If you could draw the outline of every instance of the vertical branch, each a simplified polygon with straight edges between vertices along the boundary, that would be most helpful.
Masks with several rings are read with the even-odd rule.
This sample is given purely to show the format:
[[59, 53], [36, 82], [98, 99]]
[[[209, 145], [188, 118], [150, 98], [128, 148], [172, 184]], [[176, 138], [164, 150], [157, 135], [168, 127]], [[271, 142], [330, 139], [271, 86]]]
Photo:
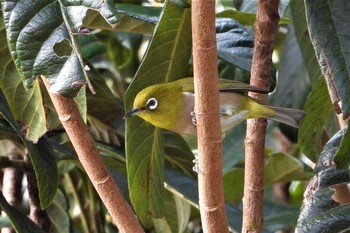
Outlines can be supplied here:
[[105, 205], [114, 222], [117, 226], [120, 232], [134, 232], [132, 233], [144, 232], [137, 220], [133, 212], [122, 195], [112, 176], [101, 158], [89, 131], [89, 130], [84, 122], [76, 105], [74, 99], [69, 99], [53, 93], [49, 91], [50, 84], [43, 77], [42, 79], [47, 89], [54, 106], [58, 114], [58, 116], [74, 148], [83, 167], [101, 199]]
[[195, 108], [197, 123], [197, 129], [199, 157], [198, 161], [199, 169], [198, 179], [199, 185], [199, 203], [203, 228], [203, 232], [228, 232], [228, 227], [224, 203], [223, 187], [222, 180], [222, 137], [220, 124], [219, 105], [218, 71], [217, 64], [216, 34], [215, 25], [215, 0], [207, 0], [203, 1], [192, 1], [193, 58], [195, 90]]
[[[264, 163], [264, 151], [266, 127], [267, 123], [265, 119], [254, 119], [248, 120], [247, 127], [247, 131], [245, 141], [245, 176], [243, 206], [243, 227], [242, 232], [262, 232], [263, 222], [263, 196], [264, 192], [263, 187]], [[272, 55], [276, 31], [279, 18], [278, 11], [279, 0], [258, 0], [258, 9], [255, 27], [255, 40], [250, 83], [252, 85], [267, 90], [269, 86], [269, 79], [271, 75]], [[266, 102], [268, 96], [254, 93], [250, 93], [250, 96], [257, 99], [262, 102]]]

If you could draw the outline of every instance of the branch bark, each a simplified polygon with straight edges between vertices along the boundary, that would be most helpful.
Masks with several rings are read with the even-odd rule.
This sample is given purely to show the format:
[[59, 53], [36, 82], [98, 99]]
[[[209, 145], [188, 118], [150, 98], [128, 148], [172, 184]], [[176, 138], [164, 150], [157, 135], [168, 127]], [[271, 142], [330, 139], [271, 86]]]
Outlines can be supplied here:
[[[262, 232], [263, 224], [263, 200], [264, 188], [263, 184], [264, 170], [264, 151], [266, 127], [267, 123], [266, 119], [252, 119], [248, 121], [245, 142], [245, 176], [243, 206], [243, 225], [242, 232]], [[255, 24], [255, 40], [250, 83], [252, 85], [267, 90], [269, 86], [269, 79], [271, 75], [272, 55], [276, 31], [279, 18], [278, 10], [279, 0], [259, 0], [257, 16]], [[250, 96], [257, 99], [261, 102], [266, 102], [268, 96], [263, 94], [249, 93]]]
[[195, 110], [197, 122], [198, 147], [199, 153], [198, 164], [199, 170], [198, 174], [199, 190], [199, 202], [202, 224], [204, 232], [228, 232], [228, 227], [225, 209], [222, 179], [222, 137], [220, 124], [219, 105], [219, 95], [218, 78], [217, 57], [215, 19], [215, 0], [206, 0], [204, 1], [192, 1], [192, 24], [193, 46], [193, 61], [195, 89]]
[[82, 118], [74, 100], [62, 97], [49, 91], [50, 84], [43, 77], [42, 79], [49, 93], [51, 99], [58, 114], [60, 120], [78, 156], [80, 161], [101, 199], [105, 205], [114, 222], [117, 226], [120, 232], [132, 232], [136, 233], [140, 232], [144, 232], [137, 220], [132, 210], [122, 195], [112, 176], [101, 158], [87, 127]]

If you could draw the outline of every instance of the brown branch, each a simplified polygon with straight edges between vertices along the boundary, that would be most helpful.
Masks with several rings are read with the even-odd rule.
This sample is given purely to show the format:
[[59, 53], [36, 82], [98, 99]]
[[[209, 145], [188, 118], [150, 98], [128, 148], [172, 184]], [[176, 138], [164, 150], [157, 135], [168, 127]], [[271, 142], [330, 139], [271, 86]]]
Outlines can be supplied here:
[[220, 124], [219, 105], [218, 73], [217, 62], [216, 36], [215, 25], [215, 0], [206, 0], [204, 1], [192, 1], [192, 7], [193, 60], [195, 89], [195, 108], [197, 123], [198, 146], [199, 154], [198, 165], [199, 169], [198, 173], [199, 191], [199, 202], [202, 224], [204, 232], [228, 232], [228, 227], [225, 209], [224, 200], [222, 178], [222, 137]]
[[[263, 184], [264, 166], [264, 150], [266, 127], [267, 123], [265, 119], [254, 119], [248, 120], [247, 127], [247, 131], [245, 141], [245, 176], [243, 206], [243, 225], [242, 232], [262, 232], [263, 222], [263, 200], [264, 188]], [[250, 81], [251, 85], [267, 90], [269, 86], [269, 79], [271, 75], [272, 55], [278, 20], [279, 20], [278, 9], [279, 0], [258, 0], [258, 7], [257, 17], [255, 25], [255, 41]], [[258, 99], [262, 102], [267, 101], [267, 96], [262, 94], [250, 93], [251, 97]]]
[[[23, 169], [21, 169], [14, 167], [9, 167], [4, 169], [3, 170], [3, 182], [2, 191], [4, 196], [10, 205], [14, 206], [15, 208], [20, 209], [22, 204], [22, 187], [23, 173]], [[10, 162], [13, 161], [17, 161], [21, 163], [22, 164], [24, 163], [22, 158], [17, 152], [15, 146], [11, 143], [10, 142], [7, 146], [7, 150], [8, 149], [10, 154], [8, 158]], [[15, 230], [12, 228], [2, 228], [0, 231], [2, 233], [15, 233]]]
[[68, 135], [81, 163], [100, 197], [106, 207], [114, 222], [117, 226], [120, 232], [134, 232], [132, 233], [144, 232], [137, 220], [132, 210], [122, 195], [112, 176], [101, 158], [99, 153], [88, 129], [81, 116], [74, 100], [62, 97], [49, 91], [50, 84], [43, 78], [44, 83], [49, 93], [51, 99], [58, 114], [60, 120]]

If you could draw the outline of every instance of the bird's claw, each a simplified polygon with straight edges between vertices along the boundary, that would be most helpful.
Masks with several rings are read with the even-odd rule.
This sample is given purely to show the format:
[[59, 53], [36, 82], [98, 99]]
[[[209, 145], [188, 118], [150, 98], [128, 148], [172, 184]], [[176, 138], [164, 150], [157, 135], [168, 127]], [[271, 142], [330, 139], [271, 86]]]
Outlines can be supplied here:
[[199, 169], [198, 158], [195, 154], [195, 159], [194, 159], [191, 161], [195, 164], [194, 165], [192, 168], [193, 171], [197, 173], [199, 173]]
[[191, 116], [192, 123], [195, 127], [197, 124], [196, 115], [194, 111], [193, 110], [190, 114]]

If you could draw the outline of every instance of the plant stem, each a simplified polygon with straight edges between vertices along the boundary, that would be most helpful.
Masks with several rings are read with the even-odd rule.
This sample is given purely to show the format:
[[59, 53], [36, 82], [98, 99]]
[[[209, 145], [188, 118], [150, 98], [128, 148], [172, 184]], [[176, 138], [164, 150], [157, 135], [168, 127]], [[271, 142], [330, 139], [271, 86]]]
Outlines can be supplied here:
[[51, 93], [49, 90], [50, 85], [43, 76], [42, 79], [49, 93], [50, 97], [57, 112], [60, 120], [68, 135], [82, 165], [100, 197], [107, 209], [120, 232], [134, 232], [132, 233], [144, 232], [137, 220], [132, 210], [122, 195], [118, 187], [103, 161], [87, 127], [82, 118], [74, 100], [74, 99], [65, 98], [57, 94]]
[[[266, 119], [250, 119], [247, 124], [247, 131], [245, 141], [245, 168], [243, 208], [243, 225], [242, 232], [262, 232], [263, 224], [263, 202], [264, 186], [263, 182], [264, 172], [264, 151], [266, 127], [267, 123]], [[250, 83], [252, 85], [263, 89], [268, 90], [271, 73], [272, 59], [272, 55], [276, 31], [279, 18], [278, 11], [279, 0], [273, 0], [267, 1], [259, 0], [257, 16], [255, 24], [255, 40]], [[266, 102], [268, 96], [263, 94], [250, 93], [250, 96], [257, 99], [261, 102]]]
[[193, 46], [193, 61], [195, 89], [195, 110], [197, 122], [197, 130], [199, 155], [198, 162], [199, 202], [203, 231], [206, 232], [228, 232], [228, 227], [225, 209], [222, 178], [222, 136], [220, 124], [218, 76], [216, 39], [215, 22], [215, 0], [207, 0], [203, 1], [192, 1], [192, 24]]

